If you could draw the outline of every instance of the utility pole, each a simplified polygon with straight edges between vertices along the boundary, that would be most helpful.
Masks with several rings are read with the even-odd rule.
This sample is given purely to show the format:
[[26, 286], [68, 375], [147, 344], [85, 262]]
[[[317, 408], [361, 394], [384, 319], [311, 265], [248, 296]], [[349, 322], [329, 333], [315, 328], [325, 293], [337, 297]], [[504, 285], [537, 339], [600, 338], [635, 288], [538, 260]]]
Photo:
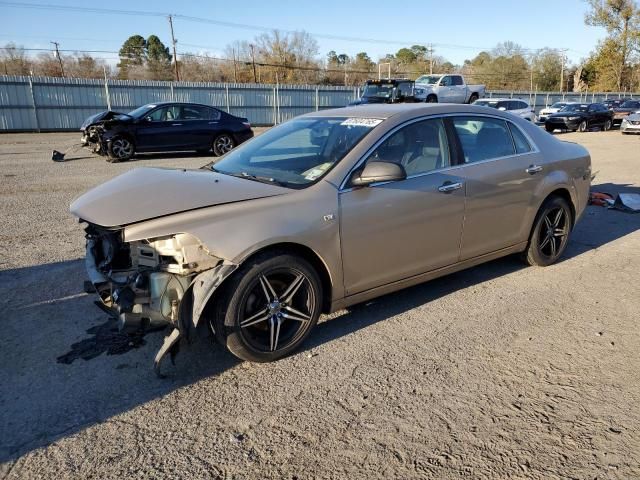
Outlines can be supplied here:
[[561, 50], [561, 62], [560, 83], [560, 93], [563, 93], [564, 82], [564, 78], [565, 58], [565, 49]]
[[434, 50], [432, 44], [429, 44], [427, 51], [429, 55], [430, 71], [430, 75], [434, 74], [433, 73], [433, 56]]
[[236, 83], [238, 82], [237, 77], [237, 66], [235, 52], [235, 48], [232, 48], [233, 63], [234, 73], [234, 82]]
[[49, 42], [54, 45], [55, 49], [55, 57], [58, 59], [61, 73], [61, 75], [64, 79], [65, 76], [63, 64], [59, 50], [59, 43], [54, 41]]
[[252, 59], [253, 71], [254, 83], [257, 83], [257, 79], [256, 68], [255, 59], [254, 46], [253, 44], [249, 44], [250, 47]]
[[180, 81], [178, 62], [177, 57], [176, 46], [177, 40], [175, 39], [173, 26], [172, 19], [172, 15], [169, 15], [168, 18], [171, 34], [173, 50], [174, 65], [175, 69], [175, 73], [176, 81]]

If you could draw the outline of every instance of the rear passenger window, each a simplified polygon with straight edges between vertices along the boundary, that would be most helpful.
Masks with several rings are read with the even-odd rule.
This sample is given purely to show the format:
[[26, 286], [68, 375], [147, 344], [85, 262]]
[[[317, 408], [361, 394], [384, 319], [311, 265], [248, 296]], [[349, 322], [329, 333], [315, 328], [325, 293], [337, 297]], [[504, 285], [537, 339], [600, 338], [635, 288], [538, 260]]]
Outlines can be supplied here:
[[515, 147], [517, 155], [518, 154], [528, 153], [532, 150], [530, 145], [528, 141], [524, 135], [519, 128], [512, 124], [509, 124], [509, 127], [512, 134]]
[[465, 163], [470, 163], [513, 155], [515, 154], [514, 143], [506, 121], [497, 119], [481, 117], [454, 117], [453, 123], [461, 143], [464, 155]]

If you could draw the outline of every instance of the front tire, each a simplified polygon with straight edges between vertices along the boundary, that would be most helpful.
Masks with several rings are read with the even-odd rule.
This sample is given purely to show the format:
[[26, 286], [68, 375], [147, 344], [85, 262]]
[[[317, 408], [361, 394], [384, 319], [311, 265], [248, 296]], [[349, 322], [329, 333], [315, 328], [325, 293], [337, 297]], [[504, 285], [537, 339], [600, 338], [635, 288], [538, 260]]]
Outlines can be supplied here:
[[433, 95], [429, 95], [426, 99], [426, 103], [438, 103], [438, 100], [436, 96], [436, 95], [431, 94]]
[[129, 139], [125, 137], [116, 137], [109, 142], [108, 147], [108, 161], [113, 163], [130, 160], [135, 155], [135, 148], [133, 142]]
[[307, 261], [299, 257], [282, 252], [260, 255], [249, 261], [230, 277], [223, 287], [216, 301], [215, 315], [210, 324], [218, 341], [227, 347], [229, 351], [242, 360], [257, 362], [267, 362], [276, 360], [289, 354], [298, 348], [307, 337], [317, 322], [321, 311], [322, 286], [318, 273]]
[[588, 125], [586, 120], [584, 120], [579, 124], [578, 129], [578, 131], [582, 133], [586, 132], [588, 128]]
[[553, 126], [549, 125], [545, 125], [545, 128], [548, 133], [552, 133], [556, 130], [555, 129]]
[[556, 262], [565, 250], [573, 224], [572, 210], [566, 200], [561, 197], [553, 196], [546, 200], [541, 207], [536, 217], [524, 257], [526, 263], [532, 266], [548, 266]]
[[214, 140], [212, 146], [213, 152], [215, 156], [221, 156], [227, 153], [235, 147], [236, 143], [232, 136], [228, 134], [224, 133], [217, 136]]

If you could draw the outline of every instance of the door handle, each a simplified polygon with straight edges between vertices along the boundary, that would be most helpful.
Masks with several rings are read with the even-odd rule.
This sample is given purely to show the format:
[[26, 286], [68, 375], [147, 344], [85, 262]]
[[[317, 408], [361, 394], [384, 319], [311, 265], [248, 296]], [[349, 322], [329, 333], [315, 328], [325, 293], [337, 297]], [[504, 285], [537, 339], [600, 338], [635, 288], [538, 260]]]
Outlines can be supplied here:
[[451, 183], [453, 182], [447, 182], [439, 187], [438, 186], [438, 191], [442, 193], [450, 193], [454, 191], [462, 188], [463, 184], [460, 182]]
[[171, 126], [180, 126], [184, 124], [181, 123], [172, 123]]
[[211, 121], [207, 123], [210, 124], [208, 125], [220, 123], [217, 121]]
[[543, 167], [538, 165], [530, 165], [525, 171], [531, 175], [533, 175], [543, 170]]

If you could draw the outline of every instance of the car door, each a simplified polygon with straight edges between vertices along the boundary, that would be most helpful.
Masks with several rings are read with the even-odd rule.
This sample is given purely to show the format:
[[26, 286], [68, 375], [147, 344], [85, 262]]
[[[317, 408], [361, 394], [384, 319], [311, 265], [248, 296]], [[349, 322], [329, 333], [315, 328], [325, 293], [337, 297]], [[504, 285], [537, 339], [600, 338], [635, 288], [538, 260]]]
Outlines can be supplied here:
[[179, 107], [175, 105], [162, 105], [151, 111], [143, 118], [138, 121], [136, 129], [136, 151], [150, 151], [167, 150], [177, 147], [180, 141], [180, 132], [176, 127], [178, 123]]
[[599, 126], [604, 123], [604, 119], [596, 104], [590, 104], [587, 111], [588, 121], [588, 126]]
[[214, 136], [214, 132], [217, 126], [220, 114], [216, 111], [218, 119], [214, 120], [214, 109], [203, 105], [187, 104], [180, 105], [180, 113], [178, 118], [174, 125], [177, 129], [175, 133], [178, 137], [178, 141], [181, 148], [189, 148], [198, 149], [210, 147]]
[[458, 173], [466, 187], [466, 207], [464, 228], [461, 245], [461, 260], [469, 259], [515, 245], [528, 239], [530, 225], [525, 223], [534, 204], [534, 195], [543, 178], [544, 160], [533, 144], [514, 123], [500, 118], [480, 116], [454, 116], [452, 120], [464, 157], [464, 166], [460, 168]]
[[452, 95], [453, 97], [452, 88], [452, 79], [450, 75], [444, 75], [439, 82], [438, 95], [437, 93], [439, 103], [452, 103]]
[[464, 186], [459, 177], [450, 169], [452, 154], [443, 119], [419, 120], [400, 128], [380, 142], [357, 169], [361, 170], [368, 161], [388, 161], [402, 164], [408, 174], [404, 181], [378, 183], [367, 187], [350, 188], [348, 182], [339, 194], [341, 243], [346, 294], [350, 295], [458, 262], [465, 202]]
[[450, 102], [455, 103], [466, 103], [467, 97], [467, 90], [463, 80], [462, 76], [458, 75], [451, 75], [452, 84]]

